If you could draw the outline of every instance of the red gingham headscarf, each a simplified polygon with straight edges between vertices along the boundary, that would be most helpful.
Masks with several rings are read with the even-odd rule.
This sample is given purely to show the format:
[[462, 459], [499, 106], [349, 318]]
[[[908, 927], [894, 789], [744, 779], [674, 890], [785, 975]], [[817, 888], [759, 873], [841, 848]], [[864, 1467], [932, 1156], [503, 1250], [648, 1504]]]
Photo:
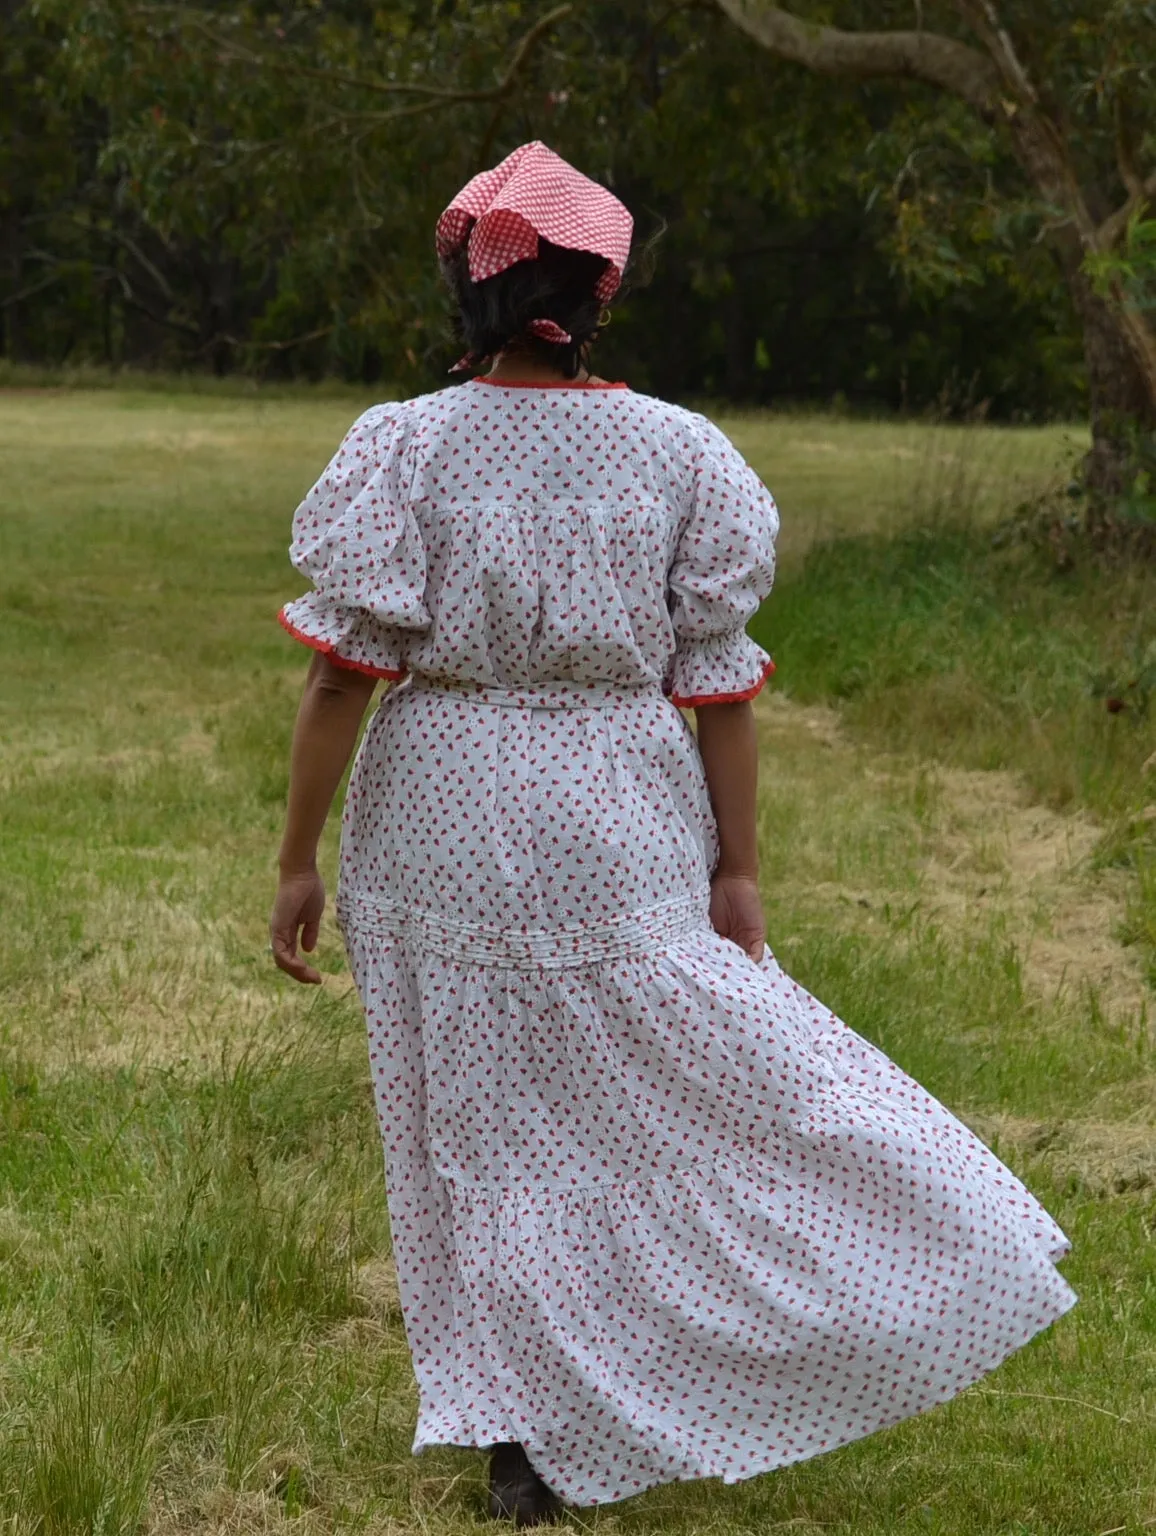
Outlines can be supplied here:
[[[468, 271], [474, 282], [498, 274], [519, 261], [537, 257], [539, 236], [558, 246], [598, 254], [609, 263], [596, 288], [596, 297], [605, 304], [619, 287], [629, 251], [634, 220], [623, 204], [609, 191], [592, 181], [538, 140], [520, 146], [496, 167], [474, 177], [457, 195], [439, 218], [436, 230], [436, 254], [445, 259], [468, 241]], [[554, 322], [534, 322], [534, 329]]]

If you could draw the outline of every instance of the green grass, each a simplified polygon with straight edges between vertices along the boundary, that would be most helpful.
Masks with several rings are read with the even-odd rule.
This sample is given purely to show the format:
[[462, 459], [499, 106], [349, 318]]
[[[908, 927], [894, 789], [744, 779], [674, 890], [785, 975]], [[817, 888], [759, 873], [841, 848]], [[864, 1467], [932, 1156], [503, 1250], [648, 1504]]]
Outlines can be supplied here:
[[[1051, 570], [1035, 551], [1016, 545], [993, 548], [990, 533], [973, 525], [908, 529], [895, 537], [837, 541], [812, 550], [800, 572], [791, 572], [759, 619], [759, 632], [779, 653], [788, 687], [799, 700], [841, 700], [848, 723], [891, 746], [943, 755], [979, 768], [1014, 767], [1052, 804], [1087, 804], [1105, 815], [1124, 814], [1142, 807], [1142, 764], [1156, 745], [1156, 715], [1147, 696], [1156, 680], [1156, 570], [1149, 568]], [[1110, 695], [1127, 706], [1113, 715], [1105, 705]], [[1147, 669], [1154, 673], [1146, 691], [1137, 686]]]
[[[0, 357], [0, 389], [12, 392], [43, 391], [95, 391], [158, 396], [189, 396], [270, 401], [336, 399], [356, 402], [366, 398], [366, 387], [330, 378], [314, 383], [266, 382], [241, 374], [217, 376], [200, 371], [177, 372], [139, 368], [115, 368], [93, 363], [56, 366], [16, 363]], [[394, 398], [386, 387], [376, 386], [376, 399]]]
[[[410, 1458], [415, 1395], [390, 1265], [380, 1159], [358, 1009], [331, 926], [322, 940], [323, 991], [298, 992], [269, 969], [263, 934], [302, 654], [272, 623], [278, 603], [298, 589], [284, 558], [291, 510], [362, 403], [353, 398], [59, 392], [0, 395], [0, 449], [8, 471], [0, 535], [2, 859], [8, 936], [0, 959], [0, 1531], [20, 1533], [413, 1531], [460, 1535], [482, 1515], [483, 1458], [451, 1449]], [[993, 544], [991, 530], [1019, 498], [1059, 475], [1077, 433], [940, 428], [798, 417], [725, 420], [777, 493], [786, 520], [780, 586], [757, 624], [778, 655], [780, 689], [759, 711], [764, 740], [760, 825], [771, 941], [786, 967], [983, 1132], [1044, 1199], [1076, 1244], [1066, 1267], [1081, 1306], [956, 1403], [838, 1453], [741, 1486], [686, 1483], [571, 1519], [604, 1530], [1068, 1536], [1143, 1531], [1156, 1517], [1155, 1072], [1144, 974], [1156, 937], [1151, 772], [1155, 725], [1131, 679], [1154, 635], [1152, 577], [1086, 561], [1063, 573], [1027, 546]], [[1129, 710], [1108, 714], [1106, 690], [1125, 689]]]
[[799, 702], [836, 701], [847, 727], [875, 745], [970, 768], [1014, 771], [1042, 803], [1061, 808], [1087, 807], [1105, 823], [1099, 860], [1125, 868], [1133, 879], [1126, 928], [1151, 967], [1156, 957], [1156, 660], [1156, 569], [1085, 559], [1064, 570], [1024, 542], [997, 537], [982, 513], [969, 505], [884, 535], [875, 533], [816, 544], [789, 570], [751, 628], [778, 659], [780, 684]]

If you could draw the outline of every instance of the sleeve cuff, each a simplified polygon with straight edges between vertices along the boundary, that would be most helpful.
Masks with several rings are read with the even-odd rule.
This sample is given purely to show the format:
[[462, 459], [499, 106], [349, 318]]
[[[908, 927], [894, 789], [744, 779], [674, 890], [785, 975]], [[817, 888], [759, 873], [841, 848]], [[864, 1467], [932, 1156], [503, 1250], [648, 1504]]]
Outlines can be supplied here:
[[732, 634], [695, 639], [679, 639], [671, 681], [670, 698], [678, 708], [697, 708], [712, 704], [742, 702], [756, 697], [775, 668], [775, 663], [761, 647], [742, 630]]
[[408, 671], [401, 654], [400, 637], [396, 631], [382, 624], [363, 611], [338, 605], [314, 592], [284, 606], [278, 616], [279, 623], [293, 638], [330, 658], [334, 664], [391, 681], [400, 681]]

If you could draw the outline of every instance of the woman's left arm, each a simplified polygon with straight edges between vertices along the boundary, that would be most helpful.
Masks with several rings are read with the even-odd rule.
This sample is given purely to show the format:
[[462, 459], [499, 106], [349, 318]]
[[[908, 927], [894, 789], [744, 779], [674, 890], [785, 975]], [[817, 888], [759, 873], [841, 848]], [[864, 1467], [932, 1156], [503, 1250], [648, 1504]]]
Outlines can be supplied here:
[[758, 862], [756, 804], [758, 761], [757, 731], [751, 703], [735, 701], [696, 708], [697, 738], [718, 833], [719, 857], [711, 879], [710, 918], [715, 931], [747, 951], [756, 962], [761, 961], [765, 946], [765, 926], [758, 885]]
[[326, 893], [316, 865], [317, 847], [335, 794], [356, 742], [358, 731], [378, 678], [334, 663], [325, 656], [315, 652], [305, 685], [293, 737], [286, 823], [279, 856], [280, 878], [270, 922], [271, 946], [276, 965], [299, 983], [320, 984], [321, 976], [298, 952], [315, 950]]

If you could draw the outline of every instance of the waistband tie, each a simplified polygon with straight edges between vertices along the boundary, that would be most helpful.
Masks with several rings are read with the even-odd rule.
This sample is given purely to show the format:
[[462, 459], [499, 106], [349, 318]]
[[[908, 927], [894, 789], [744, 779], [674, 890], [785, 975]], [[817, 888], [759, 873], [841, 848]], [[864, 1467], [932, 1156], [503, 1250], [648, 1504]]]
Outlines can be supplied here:
[[570, 710], [603, 708], [650, 699], [661, 699], [665, 696], [657, 684], [646, 683], [635, 686], [605, 683], [562, 680], [508, 687], [485, 684], [427, 674], [413, 674], [407, 684], [401, 685], [417, 692], [429, 692], [479, 705], [528, 709]]

